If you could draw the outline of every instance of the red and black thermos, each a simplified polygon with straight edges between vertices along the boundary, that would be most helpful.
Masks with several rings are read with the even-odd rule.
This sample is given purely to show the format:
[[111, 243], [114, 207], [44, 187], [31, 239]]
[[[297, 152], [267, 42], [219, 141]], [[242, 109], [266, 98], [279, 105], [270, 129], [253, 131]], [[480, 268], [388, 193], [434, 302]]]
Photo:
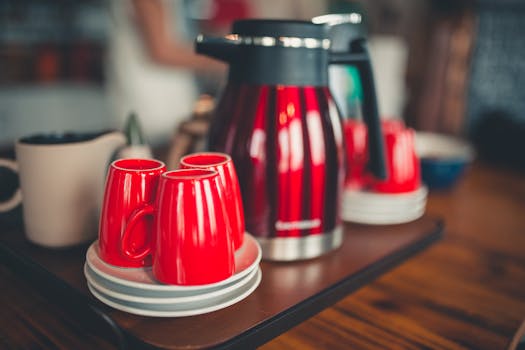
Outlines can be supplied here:
[[364, 91], [364, 118], [369, 129], [370, 171], [380, 177], [384, 175], [383, 148], [370, 63], [364, 40], [356, 40], [348, 43], [348, 52], [331, 52], [327, 26], [304, 21], [272, 20], [240, 20], [233, 23], [233, 33], [221, 38], [199, 36], [196, 43], [197, 52], [225, 61], [229, 64], [228, 82], [217, 105], [209, 136], [209, 149], [230, 154], [237, 170], [242, 194], [247, 232], [255, 236], [261, 245], [264, 259], [285, 261], [312, 258], [336, 248], [342, 243], [343, 235], [340, 214], [340, 198], [344, 177], [344, 143], [341, 118], [328, 87], [328, 64], [352, 64], [358, 66], [362, 79], [372, 87]]

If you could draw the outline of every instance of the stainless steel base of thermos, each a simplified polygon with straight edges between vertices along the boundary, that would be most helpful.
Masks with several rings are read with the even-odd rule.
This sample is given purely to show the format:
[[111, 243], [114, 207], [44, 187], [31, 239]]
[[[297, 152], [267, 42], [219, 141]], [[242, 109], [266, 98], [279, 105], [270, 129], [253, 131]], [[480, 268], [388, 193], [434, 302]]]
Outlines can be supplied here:
[[317, 257], [337, 248], [343, 243], [343, 231], [341, 225], [331, 232], [301, 237], [287, 237], [265, 238], [256, 238], [260, 244], [262, 249], [262, 258], [266, 260], [281, 261], [291, 261], [307, 259]]

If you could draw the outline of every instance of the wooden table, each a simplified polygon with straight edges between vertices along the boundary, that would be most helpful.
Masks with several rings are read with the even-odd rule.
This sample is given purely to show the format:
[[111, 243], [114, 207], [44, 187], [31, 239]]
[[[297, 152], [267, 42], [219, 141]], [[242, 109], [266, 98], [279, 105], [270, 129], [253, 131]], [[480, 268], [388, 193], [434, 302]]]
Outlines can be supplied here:
[[418, 349], [422, 348], [441, 349], [504, 349], [525, 317], [525, 176], [476, 164], [452, 191], [431, 193], [426, 212], [440, 214], [445, 218], [446, 232], [443, 239], [424, 252], [333, 306], [262, 347], [263, 350], [278, 349]]
[[[480, 165], [475, 165], [457, 187], [447, 192], [435, 192], [430, 195], [427, 212], [445, 217], [446, 233], [443, 239], [425, 251], [363, 288], [296, 327], [264, 345], [261, 349], [408, 349], [431, 348], [454, 349], [504, 349], [525, 316], [525, 176]], [[111, 343], [97, 331], [84, 328], [61, 307], [43, 298], [34, 287], [5, 266], [0, 265], [0, 349], [41, 348], [101, 349], [112, 348]]]

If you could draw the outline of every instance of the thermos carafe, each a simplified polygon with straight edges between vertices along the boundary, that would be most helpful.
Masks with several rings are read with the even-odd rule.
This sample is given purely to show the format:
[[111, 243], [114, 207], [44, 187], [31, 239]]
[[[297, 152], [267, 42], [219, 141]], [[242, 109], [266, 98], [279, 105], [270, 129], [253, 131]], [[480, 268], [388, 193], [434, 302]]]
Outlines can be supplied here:
[[[369, 80], [370, 63], [363, 41], [349, 43], [349, 52], [331, 53], [327, 27], [305, 21], [270, 20], [242, 20], [234, 22], [232, 34], [222, 37], [198, 36], [196, 44], [196, 51], [229, 63], [228, 81], [215, 110], [208, 142], [209, 149], [230, 154], [237, 169], [243, 200], [246, 230], [257, 238], [261, 245], [264, 259], [287, 261], [316, 257], [340, 246], [343, 236], [340, 215], [340, 196], [344, 178], [344, 140], [340, 114], [328, 87], [328, 65], [353, 63], [363, 73], [362, 80]], [[370, 170], [380, 178], [384, 172], [378, 112], [364, 116], [369, 129]], [[375, 103], [375, 95], [365, 93], [364, 103]]]

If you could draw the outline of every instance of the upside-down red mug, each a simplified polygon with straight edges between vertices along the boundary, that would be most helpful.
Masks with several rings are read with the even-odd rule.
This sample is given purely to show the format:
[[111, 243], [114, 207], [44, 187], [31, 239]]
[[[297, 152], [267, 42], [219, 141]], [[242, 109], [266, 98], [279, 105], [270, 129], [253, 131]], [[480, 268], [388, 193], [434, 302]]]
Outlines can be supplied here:
[[420, 163], [415, 151], [415, 132], [412, 128], [407, 128], [402, 121], [393, 119], [394, 120], [383, 120], [382, 125], [385, 148], [385, 154], [387, 169], [387, 178], [383, 180], [372, 178], [370, 185], [371, 189], [376, 192], [387, 193], [399, 193], [415, 191], [421, 186], [421, 178]]
[[[160, 175], [166, 171], [166, 165], [161, 161], [149, 159], [121, 159], [113, 162], [110, 167], [107, 177], [99, 228], [99, 247], [102, 260], [112, 265], [123, 267], [139, 267], [151, 265], [151, 257], [146, 254], [139, 259], [128, 259], [121, 250], [121, 241], [129, 219], [133, 212], [154, 202]], [[133, 252], [142, 251], [144, 246], [148, 246], [153, 226], [152, 219], [147, 217], [135, 223], [133, 229], [129, 230], [128, 249]]]
[[226, 208], [229, 221], [232, 228], [232, 238], [235, 249], [239, 249], [243, 242], [245, 230], [243, 206], [239, 184], [237, 176], [233, 162], [230, 156], [226, 154], [217, 152], [202, 152], [187, 155], [182, 158], [180, 162], [183, 169], [195, 168], [204, 169], [209, 169], [217, 171], [221, 182], [224, 188]]
[[345, 180], [345, 188], [359, 189], [365, 185], [365, 179], [364, 175], [368, 157], [367, 136], [367, 126], [362, 120], [348, 119], [343, 122], [343, 127], [346, 144], [346, 157], [347, 165]]
[[[153, 260], [153, 273], [156, 279], [162, 283], [180, 285], [199, 285], [217, 282], [232, 276], [235, 270], [234, 251], [229, 224], [224, 203], [224, 192], [217, 171], [205, 169], [182, 169], [162, 173], [159, 183], [156, 202], [137, 210], [130, 219], [121, 243], [121, 249], [128, 258], [138, 260], [151, 253]], [[151, 243], [138, 252], [132, 250], [132, 230], [137, 223], [143, 220], [144, 216], [154, 217], [154, 228]]]

